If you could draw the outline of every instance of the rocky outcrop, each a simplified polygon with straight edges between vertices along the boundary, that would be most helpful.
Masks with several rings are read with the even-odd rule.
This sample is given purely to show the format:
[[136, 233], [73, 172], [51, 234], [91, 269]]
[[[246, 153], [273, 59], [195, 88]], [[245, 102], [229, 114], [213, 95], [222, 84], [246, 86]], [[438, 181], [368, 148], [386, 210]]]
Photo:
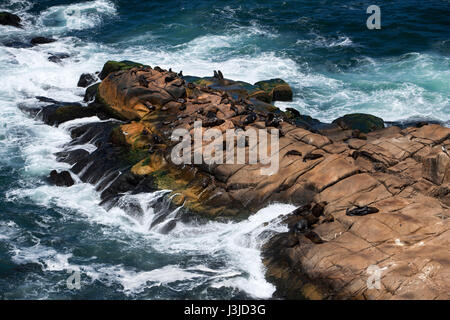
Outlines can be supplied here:
[[[73, 165], [72, 170], [83, 181], [95, 184], [106, 208], [124, 204], [119, 201], [121, 194], [168, 190], [167, 198], [173, 207], [182, 206], [184, 214], [210, 217], [245, 217], [270, 203], [277, 202], [291, 203], [300, 207], [284, 221], [292, 231], [274, 236], [264, 249], [268, 279], [277, 284], [277, 295], [286, 298], [448, 298], [449, 280], [449, 169], [450, 129], [435, 124], [404, 128], [394, 126], [381, 129], [379, 118], [363, 115], [345, 117], [334, 124], [324, 124], [293, 109], [283, 111], [266, 102], [289, 97], [285, 82], [274, 80], [252, 85], [225, 79], [220, 71], [211, 78], [184, 76], [180, 73], [130, 62], [107, 62], [101, 73], [102, 83], [89, 88], [88, 100], [96, 98], [88, 107], [52, 104], [39, 113], [43, 120], [54, 125], [80, 117], [96, 115], [103, 119], [112, 118], [117, 119], [71, 129], [73, 144], [94, 144], [97, 149], [93, 151], [68, 149], [58, 154], [58, 158]], [[202, 123], [201, 133], [212, 128], [225, 142], [227, 129], [279, 129], [279, 146], [273, 150], [271, 160], [279, 159], [279, 169], [267, 175], [260, 171], [268, 165], [243, 163], [237, 164], [216, 163], [176, 164], [170, 155], [179, 142], [170, 139], [174, 130], [184, 128], [192, 137], [197, 121]], [[380, 290], [369, 290], [366, 284], [368, 266], [376, 265], [382, 272]], [[190, 159], [211, 146], [212, 140], [204, 140], [186, 155]], [[248, 140], [240, 147], [247, 156], [260, 145], [253, 145]], [[176, 216], [169, 226], [173, 227], [182, 216]], [[255, 94], [256, 89], [266, 94]]]
[[14, 14], [7, 12], [0, 12], [0, 25], [15, 26], [13, 27], [21, 28], [22, 26], [20, 17]]
[[[409, 128], [402, 130], [392, 127], [366, 134], [366, 140], [351, 138], [337, 139], [325, 148], [347, 158], [357, 169], [354, 174], [348, 175], [323, 189], [314, 196], [313, 203], [325, 203], [323, 214], [307, 227], [324, 243], [318, 243], [305, 236], [305, 232], [289, 232], [275, 236], [265, 247], [265, 263], [268, 268], [268, 278], [278, 285], [278, 295], [287, 298], [303, 297], [314, 299], [332, 298], [379, 299], [450, 299], [450, 257], [449, 253], [450, 233], [450, 192], [448, 176], [450, 172], [450, 157], [444, 150], [450, 146], [450, 129], [435, 125], [426, 125], [420, 128]], [[367, 285], [376, 269], [380, 272], [380, 286], [376, 288]], [[303, 221], [310, 211], [306, 210], [302, 213], [295, 213], [289, 217], [291, 222]], [[354, 207], [367, 214], [362, 216], [348, 214]], [[325, 175], [333, 176], [338, 168], [329, 166]], [[367, 208], [375, 208], [374, 212], [368, 212]]]
[[69, 187], [73, 185], [74, 185], [74, 181], [68, 171], [57, 172], [56, 170], [52, 170], [48, 178], [49, 182], [54, 185], [59, 186]]

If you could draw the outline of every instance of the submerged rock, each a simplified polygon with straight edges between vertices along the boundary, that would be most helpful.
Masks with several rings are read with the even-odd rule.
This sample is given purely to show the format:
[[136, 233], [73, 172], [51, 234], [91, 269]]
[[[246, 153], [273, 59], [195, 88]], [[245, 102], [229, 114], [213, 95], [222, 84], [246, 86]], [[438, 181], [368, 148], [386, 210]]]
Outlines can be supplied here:
[[65, 53], [58, 53], [54, 54], [50, 54], [50, 57], [49, 55], [48, 59], [50, 62], [58, 63], [62, 63], [62, 60], [70, 57], [70, 55]]
[[3, 12], [0, 12], [0, 25], [4, 25], [13, 26], [19, 28], [23, 27], [22, 26], [21, 23], [21, 18], [18, 16], [14, 14], [7, 12]]

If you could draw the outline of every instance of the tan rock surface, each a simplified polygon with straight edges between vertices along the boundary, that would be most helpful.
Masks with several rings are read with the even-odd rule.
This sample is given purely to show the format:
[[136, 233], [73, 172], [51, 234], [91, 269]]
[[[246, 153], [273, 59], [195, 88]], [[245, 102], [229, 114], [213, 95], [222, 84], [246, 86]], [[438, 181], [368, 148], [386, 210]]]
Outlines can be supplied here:
[[[396, 299], [450, 299], [450, 208], [450, 157], [441, 148], [450, 145], [450, 129], [437, 125], [430, 125], [402, 130], [392, 126], [354, 139], [351, 131], [337, 128], [314, 133], [285, 121], [280, 126], [279, 171], [269, 177], [260, 174], [261, 165], [238, 164], [192, 165], [193, 170], [188, 179], [183, 175], [171, 180], [165, 186], [181, 194], [192, 211], [213, 216], [248, 214], [274, 201], [303, 205], [310, 202], [327, 202], [325, 209], [326, 222], [323, 218], [312, 229], [326, 242], [316, 245], [303, 236], [284, 234], [274, 237], [265, 250], [268, 278], [278, 284], [278, 294], [285, 297], [336, 298]], [[152, 165], [152, 157], [133, 169], [138, 174], [154, 174], [164, 166], [170, 166], [170, 151], [174, 144], [170, 142], [170, 135], [175, 128], [185, 128], [193, 132], [193, 121], [200, 120], [224, 133], [227, 128], [243, 127], [266, 128], [265, 122], [272, 107], [252, 101], [233, 99], [224, 92], [198, 86], [188, 86], [172, 72], [148, 68], [134, 69], [110, 74], [101, 84], [99, 90], [100, 97], [113, 109], [124, 117], [137, 123], [123, 125], [121, 132], [129, 133], [124, 139], [129, 145], [147, 148], [157, 144], [148, 139], [147, 145], [142, 138], [142, 130], [158, 135], [166, 147], [157, 150], [165, 157], [165, 161], [158, 160], [158, 165]], [[375, 265], [381, 269], [381, 289], [368, 289], [366, 282], [368, 278], [367, 267]], [[346, 210], [357, 206], [375, 206], [380, 212], [365, 216], [346, 216]], [[257, 117], [255, 123], [245, 124], [245, 117], [253, 111]], [[317, 159], [304, 161], [304, 156], [312, 152], [323, 156]], [[206, 184], [202, 182], [205, 177], [211, 178]], [[244, 148], [247, 155], [251, 145]], [[212, 118], [207, 116], [208, 112], [215, 114]]]

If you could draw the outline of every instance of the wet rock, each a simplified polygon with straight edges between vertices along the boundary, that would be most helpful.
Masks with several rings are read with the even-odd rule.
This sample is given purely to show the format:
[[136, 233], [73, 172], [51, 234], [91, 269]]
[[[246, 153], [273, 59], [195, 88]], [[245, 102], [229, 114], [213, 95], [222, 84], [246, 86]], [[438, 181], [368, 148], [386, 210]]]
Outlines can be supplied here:
[[80, 77], [80, 78], [77, 85], [79, 87], [85, 88], [89, 86], [97, 81], [97, 77], [95, 75], [87, 73], [83, 73]]
[[58, 126], [62, 123], [72, 120], [80, 118], [90, 117], [96, 115], [98, 111], [95, 107], [84, 107], [78, 104], [72, 105], [53, 105], [47, 106], [42, 108], [40, 115], [46, 124]]
[[1, 13], [0, 11], [0, 25], [4, 25], [17, 27], [18, 28], [22, 28], [21, 22], [21, 18], [18, 16], [14, 14], [7, 12], [2, 11]]
[[32, 46], [33, 45], [47, 44], [55, 42], [58, 40], [52, 38], [42, 37], [34, 37], [36, 38], [32, 38], [30, 42], [31, 42]]
[[75, 184], [69, 172], [67, 171], [57, 172], [56, 170], [52, 170], [48, 178], [49, 182], [54, 185], [59, 186], [69, 187]]
[[160, 229], [160, 233], [165, 234], [167, 234], [175, 228], [177, 224], [177, 221], [174, 219], [173, 219], [168, 222]]
[[48, 58], [49, 61], [55, 63], [62, 63], [64, 59], [66, 59], [70, 57], [70, 55], [65, 53], [58, 53], [54, 54], [50, 54], [50, 56]]
[[98, 91], [99, 83], [98, 83], [90, 86], [86, 89], [83, 101], [85, 102], [89, 102], [94, 100], [96, 97]]

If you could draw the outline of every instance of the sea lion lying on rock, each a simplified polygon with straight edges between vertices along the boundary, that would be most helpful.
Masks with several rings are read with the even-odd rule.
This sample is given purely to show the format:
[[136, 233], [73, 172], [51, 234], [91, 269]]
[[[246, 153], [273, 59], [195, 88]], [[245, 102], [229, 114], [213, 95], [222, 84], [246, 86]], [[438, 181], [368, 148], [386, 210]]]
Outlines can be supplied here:
[[347, 207], [346, 214], [348, 216], [362, 216], [375, 213], [378, 213], [379, 211], [377, 208], [373, 207], [364, 206], [362, 207], [358, 207], [354, 209], [350, 210]]

